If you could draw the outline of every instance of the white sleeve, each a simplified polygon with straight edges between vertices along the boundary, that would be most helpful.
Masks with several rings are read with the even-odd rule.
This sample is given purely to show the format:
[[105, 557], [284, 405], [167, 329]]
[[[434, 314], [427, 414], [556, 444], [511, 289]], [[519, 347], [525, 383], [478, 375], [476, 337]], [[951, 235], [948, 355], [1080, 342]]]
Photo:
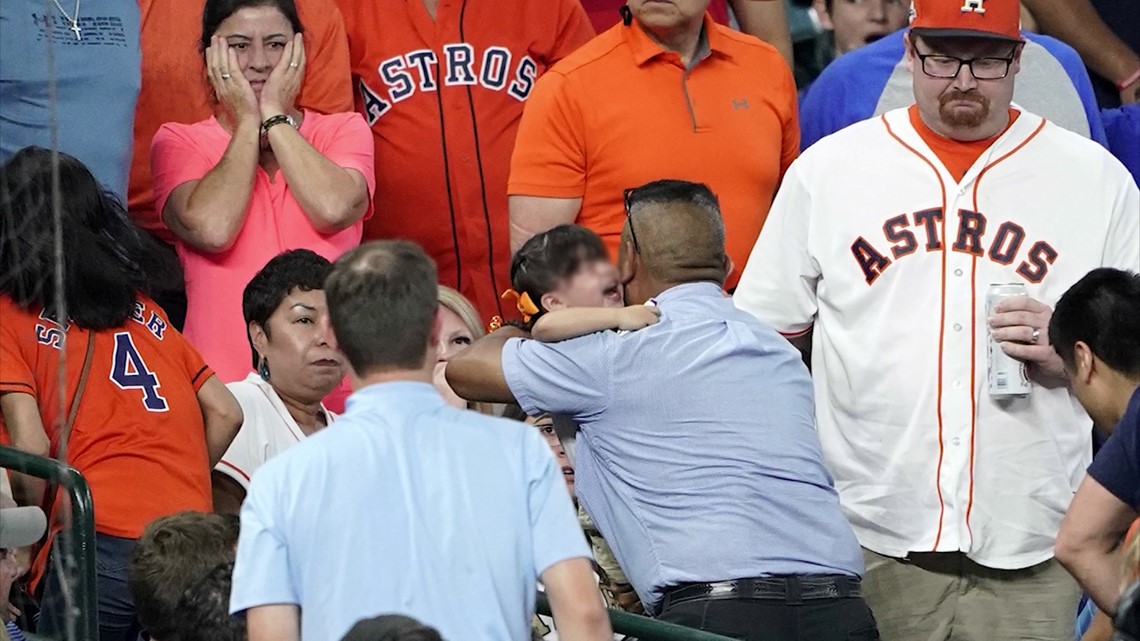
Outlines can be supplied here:
[[242, 409], [244, 417], [243, 423], [234, 439], [214, 469], [236, 481], [248, 492], [251, 478], [256, 470], [264, 461], [260, 452], [262, 448], [257, 430], [260, 421], [258, 404], [250, 402], [249, 398], [231, 385], [230, 388]]
[[1118, 188], [1113, 205], [1113, 212], [1101, 265], [1140, 273], [1140, 190], [1124, 168], [1120, 166], [1122, 187]]
[[802, 161], [796, 161], [788, 170], [733, 296], [735, 305], [785, 335], [801, 334], [811, 328], [817, 311], [817, 285], [821, 269], [809, 250], [809, 231], [811, 219], [811, 196], [802, 174]]

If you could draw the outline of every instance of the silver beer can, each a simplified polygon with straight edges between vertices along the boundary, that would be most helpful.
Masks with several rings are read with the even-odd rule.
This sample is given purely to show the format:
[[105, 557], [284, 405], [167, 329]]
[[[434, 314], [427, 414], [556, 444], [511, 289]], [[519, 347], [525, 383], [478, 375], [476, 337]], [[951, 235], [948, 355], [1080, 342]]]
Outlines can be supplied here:
[[[1008, 355], [1002, 350], [999, 342], [992, 338], [992, 329], [987, 329], [987, 344], [988, 390], [991, 397], [998, 398], [1023, 397], [1030, 394], [1031, 387], [1025, 364]], [[994, 313], [994, 306], [999, 302], [1008, 298], [1028, 295], [1025, 285], [1020, 282], [1010, 284], [992, 284], [988, 289], [986, 297], [986, 319], [990, 318]]]

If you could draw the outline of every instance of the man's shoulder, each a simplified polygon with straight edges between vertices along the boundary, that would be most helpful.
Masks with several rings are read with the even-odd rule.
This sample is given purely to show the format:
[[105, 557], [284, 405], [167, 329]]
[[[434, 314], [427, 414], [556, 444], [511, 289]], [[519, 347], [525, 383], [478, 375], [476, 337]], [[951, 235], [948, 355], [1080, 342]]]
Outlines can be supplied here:
[[587, 75], [598, 69], [601, 74], [614, 63], [614, 59], [619, 56], [630, 56], [627, 43], [621, 30], [627, 28], [619, 24], [599, 34], [553, 65], [544, 75], [565, 78]]
[[756, 37], [720, 24], [714, 24], [713, 27], [731, 54], [746, 56], [750, 62], [760, 62], [768, 64], [786, 64], [782, 56], [774, 46]]
[[844, 171], [848, 172], [854, 167], [851, 162], [854, 156], [861, 154], [877, 154], [880, 145], [890, 140], [890, 134], [886, 124], [891, 112], [881, 115], [860, 120], [822, 138], [803, 151], [797, 160], [793, 162], [793, 166], [799, 166], [800, 170], [823, 164], [841, 163], [847, 167]]
[[1102, 184], [1124, 181], [1131, 182], [1132, 178], [1126, 167], [1109, 151], [1096, 141], [1071, 131], [1037, 115], [1023, 110], [1021, 117], [1031, 118], [1033, 122], [1042, 122], [1041, 130], [1036, 138], [1048, 149], [1047, 155], [1053, 159], [1051, 166], [1063, 174], [1075, 175], [1082, 169], [1098, 177], [1098, 182]]

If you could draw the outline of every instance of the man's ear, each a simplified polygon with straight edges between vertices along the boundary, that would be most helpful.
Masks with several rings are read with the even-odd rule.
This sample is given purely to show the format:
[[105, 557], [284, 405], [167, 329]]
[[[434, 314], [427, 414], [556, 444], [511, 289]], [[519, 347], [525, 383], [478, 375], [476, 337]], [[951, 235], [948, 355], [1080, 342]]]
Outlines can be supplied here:
[[834, 30], [834, 26], [827, 8], [825, 0], [813, 0], [812, 5], [811, 5], [814, 10], [821, 27], [826, 30], [830, 31]]
[[906, 62], [906, 67], [909, 72], [913, 74], [914, 72], [915, 60], [913, 54], [913, 44], [911, 40], [909, 31], [903, 34], [905, 58]]
[[619, 254], [618, 269], [620, 282], [624, 285], [629, 283], [635, 277], [638, 266], [637, 253], [634, 248], [632, 241], [623, 237], [622, 242], [622, 248]]
[[735, 270], [735, 266], [734, 262], [731, 257], [726, 254], [724, 259], [724, 263], [723, 268], [724, 274], [723, 283], [727, 283], [729, 279]]
[[1073, 351], [1074, 370], [1073, 374], [1075, 379], [1086, 385], [1091, 382], [1093, 375], [1098, 372], [1098, 360], [1090, 348], [1084, 341], [1077, 341], [1074, 346]]
[[438, 360], [439, 340], [442, 332], [442, 328], [444, 308], [439, 306], [432, 322], [432, 326], [429, 335], [429, 342], [427, 346], [429, 359], [433, 363]]
[[1011, 74], [1016, 74], [1020, 72], [1022, 55], [1024, 48], [1024, 44], [1019, 44], [1015, 46], [1013, 54], [1014, 61], [1013, 62], [1010, 71]]

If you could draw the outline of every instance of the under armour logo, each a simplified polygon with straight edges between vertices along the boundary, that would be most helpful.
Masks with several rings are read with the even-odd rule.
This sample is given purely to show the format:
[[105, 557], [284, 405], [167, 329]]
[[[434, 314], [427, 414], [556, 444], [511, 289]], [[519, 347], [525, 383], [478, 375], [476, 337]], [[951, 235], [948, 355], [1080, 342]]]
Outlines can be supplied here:
[[747, 99], [743, 99], [737, 100], [732, 100], [732, 105], [734, 110], [749, 110], [749, 104]]
[[965, 0], [960, 11], [964, 13], [972, 12], [980, 14], [985, 14], [984, 4], [984, 0]]

